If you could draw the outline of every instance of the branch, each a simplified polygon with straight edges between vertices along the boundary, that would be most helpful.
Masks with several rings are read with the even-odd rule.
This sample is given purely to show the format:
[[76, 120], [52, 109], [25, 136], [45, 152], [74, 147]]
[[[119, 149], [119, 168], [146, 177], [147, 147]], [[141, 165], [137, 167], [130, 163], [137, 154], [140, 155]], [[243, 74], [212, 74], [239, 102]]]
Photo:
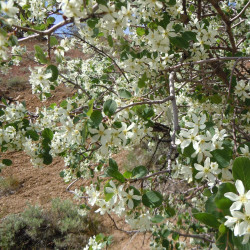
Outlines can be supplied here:
[[95, 51], [101, 55], [104, 56], [108, 57], [117, 67], [126, 80], [128, 84], [129, 83], [130, 83], [127, 77], [124, 72], [119, 66], [114, 59], [102, 50], [101, 50], [95, 46], [91, 44], [84, 39], [74, 34], [71, 34], [76, 37], [83, 42], [87, 44]]
[[161, 104], [173, 99], [175, 97], [171, 96], [169, 96], [167, 97], [162, 100], [147, 101], [132, 103], [128, 105], [121, 107], [115, 112], [115, 114], [123, 110], [124, 109], [135, 106], [140, 105], [147, 104], [151, 105], [156, 104]]
[[230, 21], [228, 16], [226, 15], [225, 14], [220, 7], [217, 0], [208, 0], [208, 2], [210, 2], [216, 10], [221, 17], [224, 22], [226, 26], [226, 31], [228, 34], [231, 45], [234, 52], [236, 52], [237, 49], [235, 43], [234, 37], [232, 31], [231, 25], [231, 21]]
[[209, 239], [205, 237], [207, 235], [202, 236], [204, 235], [198, 235], [186, 234], [174, 231], [171, 232], [176, 233], [180, 235], [181, 236], [187, 237], [200, 239], [204, 241], [207, 241], [211, 243], [214, 243], [214, 241]]
[[194, 62], [181, 63], [174, 66], [168, 68], [163, 71], [169, 72], [168, 71], [176, 70], [184, 66], [190, 66], [192, 67], [194, 65], [198, 65], [208, 63], [212, 63], [220, 61], [239, 60], [237, 59], [241, 58], [241, 60], [250, 60], [250, 56], [248, 57], [227, 57], [213, 58], [202, 60]]
[[136, 178], [127, 180], [128, 183], [132, 183], [138, 181], [145, 180], [154, 176], [164, 174], [164, 173], [168, 173], [170, 171], [168, 170], [162, 170], [164, 171], [159, 171], [155, 173], [151, 174], [150, 175], [139, 178]]
[[66, 189], [66, 191], [75, 195], [80, 198], [85, 198], [85, 199], [89, 197], [83, 196], [78, 196], [75, 192], [70, 190], [70, 189], [75, 183], [81, 179], [84, 179], [81, 177], [79, 178], [78, 178], [69, 184], [69, 185]]
[[173, 111], [173, 120], [174, 130], [172, 138], [173, 147], [175, 144], [175, 138], [177, 131], [179, 131], [180, 127], [179, 129], [178, 116], [178, 108], [176, 102], [175, 92], [174, 81], [175, 72], [171, 72], [169, 78], [169, 84], [170, 96], [174, 97], [171, 99], [172, 103]]
[[18, 25], [13, 25], [11, 26], [17, 28], [15, 29], [20, 29], [25, 31], [29, 31], [37, 34], [43, 36], [49, 35], [51, 34], [56, 30], [70, 23], [73, 23], [73, 19], [67, 19], [53, 26], [49, 29], [44, 31], [36, 30], [32, 28], [20, 26]]
[[[35, 38], [41, 36], [51, 35], [53, 32], [62, 27], [66, 25], [74, 22], [74, 19], [72, 18], [68, 19], [67, 19], [51, 27], [50, 29], [43, 31], [36, 30], [28, 27], [25, 27], [17, 25], [13, 25], [11, 26], [17, 28], [15, 29], [20, 29], [26, 31], [30, 31], [36, 33], [35, 35], [31, 35], [31, 36], [19, 39], [18, 42], [22, 42], [27, 40], [30, 39]], [[98, 10], [99, 6], [100, 5], [96, 4], [93, 6], [92, 13], [89, 17], [79, 20], [82, 22], [88, 20], [92, 15], [93, 14]]]
[[121, 229], [118, 227], [115, 221], [111, 216], [109, 213], [107, 213], [109, 217], [112, 221], [113, 222], [116, 229], [123, 232], [130, 234], [133, 233], [137, 233], [141, 231], [138, 230], [133, 230], [129, 231]]
[[244, 7], [239, 14], [230, 20], [231, 23], [238, 19], [245, 11], [248, 7], [250, 5], [250, 1], [248, 1], [248, 2]]

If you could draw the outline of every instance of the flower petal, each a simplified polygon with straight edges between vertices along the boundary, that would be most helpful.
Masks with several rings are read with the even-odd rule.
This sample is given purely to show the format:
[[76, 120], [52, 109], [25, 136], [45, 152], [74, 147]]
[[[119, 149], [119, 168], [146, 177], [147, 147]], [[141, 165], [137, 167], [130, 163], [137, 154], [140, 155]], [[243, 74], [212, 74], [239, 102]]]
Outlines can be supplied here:
[[250, 199], [250, 189], [246, 194], [246, 197], [249, 201]]
[[204, 175], [204, 173], [202, 172], [200, 172], [196, 174], [195, 177], [197, 179], [199, 179], [203, 177]]
[[241, 201], [237, 201], [233, 203], [230, 208], [230, 211], [239, 210], [240, 210], [242, 206], [242, 202]]
[[131, 200], [133, 199], [129, 199], [128, 202], [128, 207], [129, 209], [133, 209], [134, 205], [133, 201]]
[[240, 195], [243, 195], [245, 191], [244, 185], [243, 184], [241, 180], [237, 180], [235, 184], [237, 190]]
[[141, 200], [141, 196], [135, 195], [134, 196], [133, 194], [132, 199], [137, 200]]
[[194, 164], [195, 169], [199, 171], [203, 171], [204, 167], [199, 164], [194, 163], [196, 164]]
[[239, 200], [239, 196], [234, 193], [230, 192], [228, 192], [224, 194], [225, 197], [233, 201], [238, 201]]
[[250, 216], [250, 201], [246, 203], [245, 206], [245, 212], [247, 216]]

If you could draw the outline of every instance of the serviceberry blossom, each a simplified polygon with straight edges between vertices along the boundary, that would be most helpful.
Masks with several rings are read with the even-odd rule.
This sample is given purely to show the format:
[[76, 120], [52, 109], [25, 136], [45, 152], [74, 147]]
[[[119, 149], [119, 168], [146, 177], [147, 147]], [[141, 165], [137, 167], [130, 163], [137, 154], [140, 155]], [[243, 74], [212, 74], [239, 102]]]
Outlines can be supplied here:
[[196, 179], [202, 179], [206, 178], [210, 181], [215, 182], [216, 176], [222, 171], [218, 168], [218, 164], [214, 162], [210, 162], [210, 158], [208, 157], [207, 157], [204, 163], [204, 166], [201, 165], [196, 163], [194, 165], [195, 169], [199, 171], [195, 176]]
[[230, 208], [231, 211], [236, 210], [240, 210], [243, 204], [245, 204], [250, 201], [250, 190], [245, 193], [245, 189], [243, 184], [241, 180], [236, 180], [235, 185], [237, 190], [239, 194], [240, 195], [236, 195], [236, 194], [232, 192], [228, 192], [223, 195], [234, 202]]

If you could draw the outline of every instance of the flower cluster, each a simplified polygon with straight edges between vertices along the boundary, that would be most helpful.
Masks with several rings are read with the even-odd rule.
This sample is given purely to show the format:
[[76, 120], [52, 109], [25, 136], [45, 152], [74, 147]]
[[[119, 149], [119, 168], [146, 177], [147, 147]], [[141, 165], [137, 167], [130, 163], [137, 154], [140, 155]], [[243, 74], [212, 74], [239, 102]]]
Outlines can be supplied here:
[[237, 190], [239, 194], [239, 195], [236, 194], [232, 192], [224, 193], [225, 197], [229, 198], [233, 203], [230, 208], [230, 213], [231, 211], [232, 216], [225, 216], [227, 220], [224, 224], [232, 230], [234, 231], [234, 235], [237, 236], [244, 236], [243, 239], [242, 244], [245, 244], [249, 242], [250, 234], [250, 189], [246, 192], [243, 184], [241, 180], [237, 180], [235, 184]]

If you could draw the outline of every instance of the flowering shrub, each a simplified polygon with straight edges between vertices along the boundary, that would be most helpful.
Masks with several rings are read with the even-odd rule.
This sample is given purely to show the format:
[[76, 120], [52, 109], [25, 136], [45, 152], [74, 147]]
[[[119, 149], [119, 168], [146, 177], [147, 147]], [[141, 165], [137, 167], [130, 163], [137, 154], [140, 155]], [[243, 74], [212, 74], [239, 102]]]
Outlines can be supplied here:
[[[72, 192], [90, 206], [97, 206], [96, 213], [107, 214], [115, 221], [112, 216], [123, 217], [131, 229], [129, 233], [151, 231], [152, 235], [151, 249], [184, 249], [187, 242], [179, 237], [190, 238], [191, 244], [222, 249], [245, 249], [250, 247], [249, 196], [250, 185], [249, 134], [249, 96], [250, 82], [248, 77], [249, 69], [249, 1], [200, 1], [160, 0], [156, 1], [102, 0], [61, 0], [37, 1], [36, 0], [1, 1], [0, 32], [0, 70], [6, 74], [10, 65], [19, 63], [25, 50], [21, 42], [37, 37], [46, 36], [48, 45], [46, 51], [35, 44], [35, 59], [40, 66], [31, 69], [30, 80], [33, 93], [40, 96], [41, 101], [46, 100], [58, 85], [75, 86], [77, 93], [61, 102], [31, 112], [21, 103], [9, 103], [2, 98], [0, 114], [0, 137], [1, 151], [14, 150], [25, 150], [34, 165], [50, 165], [56, 156], [64, 157], [65, 169], [60, 174], [69, 185], [68, 191]], [[112, 157], [121, 150], [133, 150], [134, 145], [146, 145], [151, 159], [148, 164], [136, 166], [130, 171], [124, 171]], [[64, 53], [75, 47], [86, 54], [94, 55], [84, 60], [80, 58], [67, 60]], [[54, 33], [68, 24], [76, 25], [77, 31], [59, 40]], [[92, 181], [78, 190], [69, 190], [76, 181], [87, 179]], [[93, 237], [85, 248], [98, 249], [104, 246]], [[52, 14], [63, 15], [63, 21], [56, 24]], [[17, 31], [24, 31], [24, 37], [18, 38], [13, 34]], [[12, 164], [11, 159], [2, 159], [2, 166]], [[117, 229], [125, 231], [115, 224]]]

